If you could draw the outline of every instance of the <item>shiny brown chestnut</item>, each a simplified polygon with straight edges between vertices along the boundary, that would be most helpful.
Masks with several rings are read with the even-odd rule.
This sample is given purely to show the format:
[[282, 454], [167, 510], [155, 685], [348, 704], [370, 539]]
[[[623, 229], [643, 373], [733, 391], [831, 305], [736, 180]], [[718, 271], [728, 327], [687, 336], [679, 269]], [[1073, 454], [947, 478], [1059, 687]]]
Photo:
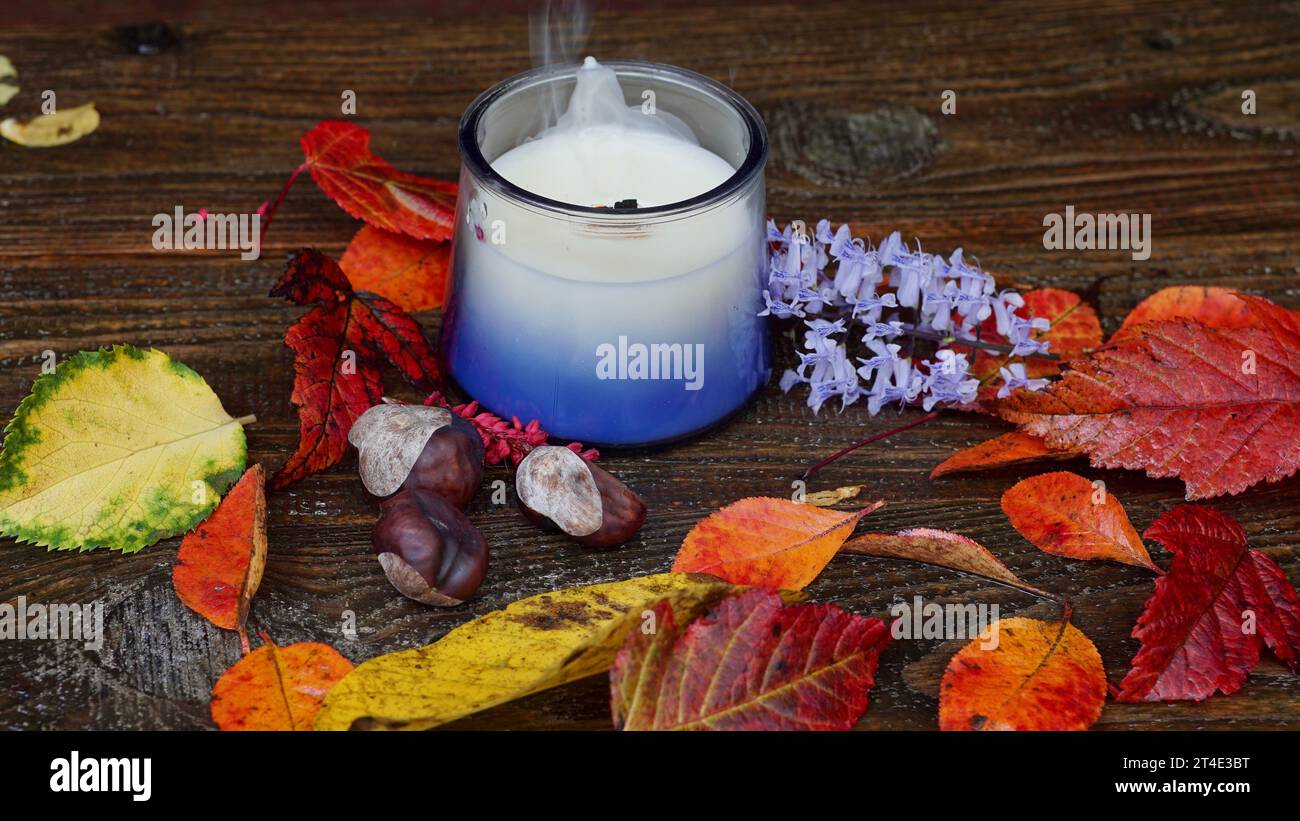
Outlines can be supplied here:
[[483, 479], [485, 450], [478, 432], [470, 422], [452, 412], [450, 425], [440, 428], [430, 435], [402, 485], [409, 489], [424, 489], [442, 496], [462, 510], [467, 507], [481, 484]]
[[584, 460], [570, 448], [551, 446], [534, 448], [519, 464], [516, 475], [516, 491], [522, 515], [534, 524], [555, 526], [581, 544], [592, 547], [611, 547], [627, 541], [639, 531], [645, 520], [646, 508], [642, 500], [624, 484], [603, 469]]
[[482, 482], [485, 453], [481, 438], [472, 424], [446, 408], [395, 404], [382, 404], [370, 408], [355, 421], [349, 433], [349, 441], [357, 448], [359, 455], [359, 474], [367, 490], [376, 496], [387, 497], [401, 488], [428, 490], [442, 496], [459, 508], [466, 508]]
[[462, 512], [441, 496], [423, 489], [404, 488], [382, 501], [373, 539], [374, 547], [380, 563], [393, 586], [405, 596], [429, 605], [452, 606], [459, 604], [475, 592], [485, 576], [488, 562], [488, 547], [481, 533]]

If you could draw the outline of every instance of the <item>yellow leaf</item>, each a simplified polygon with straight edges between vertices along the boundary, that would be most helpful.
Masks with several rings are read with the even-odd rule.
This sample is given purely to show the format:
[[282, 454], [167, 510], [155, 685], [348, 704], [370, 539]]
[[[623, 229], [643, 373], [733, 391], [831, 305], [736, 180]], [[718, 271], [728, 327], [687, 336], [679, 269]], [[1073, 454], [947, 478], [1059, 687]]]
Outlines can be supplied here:
[[0, 533], [20, 540], [59, 549], [107, 547], [131, 553], [162, 538], [188, 531], [216, 508], [222, 494], [243, 472], [246, 455], [244, 434], [240, 421], [230, 417], [202, 376], [161, 352], [124, 345], [105, 350], [80, 352], [37, 380], [8, 425], [0, 458]]
[[8, 58], [0, 54], [0, 106], [5, 105], [19, 90], [16, 80], [17, 71]]
[[31, 147], [50, 147], [68, 144], [95, 131], [99, 124], [100, 117], [92, 102], [81, 106], [38, 116], [24, 123], [12, 118], [0, 121], [0, 136], [20, 145]]
[[862, 491], [864, 486], [860, 485], [845, 486], [834, 489], [815, 492], [806, 494], [802, 502], [817, 507], [829, 507], [841, 502], [856, 498]]
[[640, 629], [644, 615], [665, 598], [685, 622], [738, 588], [708, 575], [669, 573], [635, 578], [623, 581], [571, 588], [529, 597], [456, 628], [435, 644], [381, 656], [361, 664], [330, 691], [316, 721], [316, 729], [427, 729], [539, 691], [607, 671], [630, 629]]

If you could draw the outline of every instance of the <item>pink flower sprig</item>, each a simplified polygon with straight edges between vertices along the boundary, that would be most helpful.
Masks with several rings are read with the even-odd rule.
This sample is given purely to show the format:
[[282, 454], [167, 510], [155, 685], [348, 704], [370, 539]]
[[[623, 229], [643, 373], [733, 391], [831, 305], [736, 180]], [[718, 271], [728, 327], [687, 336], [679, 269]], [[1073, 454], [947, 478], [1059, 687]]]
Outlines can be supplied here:
[[[524, 426], [516, 416], [507, 421], [489, 412], [480, 410], [477, 401], [454, 405], [440, 392], [436, 391], [426, 398], [424, 405], [445, 407], [473, 424], [479, 433], [485, 448], [485, 462], [490, 465], [499, 463], [508, 458], [516, 465], [533, 449], [545, 444], [550, 435], [540, 427], [540, 423], [534, 419]], [[586, 461], [596, 461], [599, 457], [599, 452], [593, 448], [583, 450], [582, 443], [575, 442], [565, 445]]]

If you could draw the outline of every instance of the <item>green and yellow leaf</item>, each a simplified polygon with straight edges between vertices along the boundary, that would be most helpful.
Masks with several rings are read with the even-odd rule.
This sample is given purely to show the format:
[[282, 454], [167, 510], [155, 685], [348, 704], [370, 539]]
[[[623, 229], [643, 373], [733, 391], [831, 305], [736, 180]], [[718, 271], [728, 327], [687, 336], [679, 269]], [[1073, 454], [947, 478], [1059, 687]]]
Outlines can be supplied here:
[[318, 730], [369, 729], [427, 729], [524, 696], [608, 670], [630, 630], [638, 628], [661, 600], [667, 600], [684, 624], [739, 588], [707, 575], [668, 573], [562, 590], [525, 598], [459, 627], [434, 644], [381, 656], [363, 663], [331, 689], [315, 722]]
[[243, 472], [246, 458], [245, 437], [241, 423], [227, 414], [217, 396], [197, 373], [159, 351], [123, 346], [78, 353], [38, 379], [6, 428], [0, 459], [0, 534], [53, 549], [93, 549], [101, 546], [132, 553], [161, 539], [186, 532], [209, 515], [225, 491]]

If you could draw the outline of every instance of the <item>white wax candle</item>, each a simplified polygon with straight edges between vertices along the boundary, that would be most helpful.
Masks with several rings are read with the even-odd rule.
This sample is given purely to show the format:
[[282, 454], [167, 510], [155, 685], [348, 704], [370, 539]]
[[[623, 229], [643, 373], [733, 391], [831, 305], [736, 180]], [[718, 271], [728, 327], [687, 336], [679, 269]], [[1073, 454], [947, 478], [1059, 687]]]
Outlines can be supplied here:
[[508, 181], [530, 192], [565, 203], [591, 207], [613, 207], [617, 202], [635, 199], [639, 208], [652, 207], [688, 200], [725, 182], [735, 171], [731, 164], [699, 145], [691, 131], [676, 118], [653, 109], [627, 105], [615, 73], [589, 56], [580, 70], [569, 106], [556, 125], [500, 156], [491, 167]]
[[[685, 213], [572, 215], [544, 208], [465, 175], [460, 192], [464, 224], [454, 243], [455, 286], [444, 331], [444, 351], [450, 371], [464, 389], [495, 412], [538, 420], [554, 436], [608, 444], [639, 444], [669, 440], [712, 424], [740, 405], [768, 376], [768, 352], [760, 289], [765, 279], [762, 176], [727, 196]], [[569, 205], [601, 208], [634, 198], [639, 208], [669, 205], [699, 196], [727, 182], [737, 171], [728, 161], [701, 146], [688, 126], [669, 112], [629, 106], [616, 74], [590, 58], [579, 72], [569, 106], [555, 125], [493, 160], [492, 170], [521, 189]], [[679, 365], [642, 374], [632, 360], [652, 349]]]

